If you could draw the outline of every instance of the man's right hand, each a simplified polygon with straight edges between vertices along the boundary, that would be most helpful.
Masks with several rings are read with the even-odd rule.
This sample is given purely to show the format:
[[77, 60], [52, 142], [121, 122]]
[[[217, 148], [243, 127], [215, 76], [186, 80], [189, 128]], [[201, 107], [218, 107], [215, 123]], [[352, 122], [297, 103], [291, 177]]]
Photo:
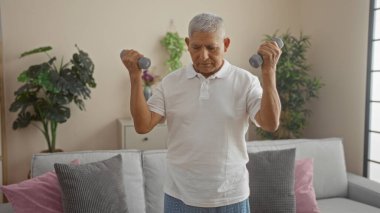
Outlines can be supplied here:
[[123, 63], [128, 70], [131, 76], [136, 75], [140, 76], [141, 74], [141, 70], [138, 65], [138, 61], [143, 55], [136, 51], [132, 49], [130, 50], [123, 49], [120, 54], [120, 57]]
[[140, 134], [145, 134], [152, 130], [161, 120], [162, 116], [154, 112], [150, 112], [143, 93], [143, 84], [141, 76], [141, 69], [139, 68], [138, 61], [143, 55], [138, 52], [134, 50], [127, 50], [123, 49], [120, 54], [120, 57], [123, 63], [129, 72], [131, 83], [130, 109], [133, 119], [136, 132]]

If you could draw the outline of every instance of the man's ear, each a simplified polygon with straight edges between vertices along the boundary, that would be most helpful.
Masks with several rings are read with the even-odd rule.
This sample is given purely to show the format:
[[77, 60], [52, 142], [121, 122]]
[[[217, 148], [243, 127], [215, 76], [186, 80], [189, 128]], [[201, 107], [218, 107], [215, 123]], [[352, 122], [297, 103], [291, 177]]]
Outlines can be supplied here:
[[224, 41], [224, 52], [227, 52], [227, 50], [230, 44], [230, 39], [231, 38], [228, 37], [224, 38], [223, 43]]
[[186, 36], [185, 41], [188, 48], [189, 46], [189, 38], [187, 37]]

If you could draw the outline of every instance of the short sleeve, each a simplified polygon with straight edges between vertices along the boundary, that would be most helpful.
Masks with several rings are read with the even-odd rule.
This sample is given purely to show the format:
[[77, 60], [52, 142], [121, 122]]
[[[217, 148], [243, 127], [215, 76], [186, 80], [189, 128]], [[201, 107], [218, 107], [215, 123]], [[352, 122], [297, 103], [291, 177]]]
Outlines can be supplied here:
[[160, 82], [157, 87], [153, 90], [152, 96], [148, 99], [147, 103], [150, 111], [154, 112], [164, 117], [165, 117], [165, 103], [163, 87], [162, 82]]
[[247, 96], [247, 106], [248, 114], [252, 122], [258, 127], [260, 127], [260, 126], [255, 119], [255, 117], [257, 113], [260, 109], [261, 105], [262, 94], [263, 92], [259, 79], [255, 76], [253, 76], [250, 87], [249, 88]]

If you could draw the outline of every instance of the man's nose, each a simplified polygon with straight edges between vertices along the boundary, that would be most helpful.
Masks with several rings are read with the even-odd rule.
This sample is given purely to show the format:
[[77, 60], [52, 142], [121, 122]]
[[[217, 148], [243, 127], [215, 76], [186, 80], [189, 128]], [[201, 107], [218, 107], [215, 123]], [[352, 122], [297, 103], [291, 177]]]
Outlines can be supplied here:
[[210, 57], [209, 56], [208, 50], [204, 47], [202, 47], [200, 55], [202, 60], [206, 60]]

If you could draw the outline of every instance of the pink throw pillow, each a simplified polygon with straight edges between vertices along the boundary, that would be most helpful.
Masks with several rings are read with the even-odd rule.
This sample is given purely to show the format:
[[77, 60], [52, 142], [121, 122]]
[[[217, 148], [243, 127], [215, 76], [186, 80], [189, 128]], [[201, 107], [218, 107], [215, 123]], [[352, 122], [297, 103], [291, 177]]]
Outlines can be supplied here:
[[[61, 189], [57, 177], [56, 173], [54, 171], [50, 171], [41, 175], [25, 181], [15, 184], [8, 185], [4, 186], [0, 186], [0, 188], [4, 193], [10, 202], [15, 213], [32, 213], [36, 212], [41, 213], [63, 213], [62, 201], [61, 196]], [[79, 164], [79, 160], [73, 160], [70, 164]]]
[[296, 213], [320, 213], [320, 209], [318, 207], [316, 199], [315, 191], [313, 185], [313, 159], [303, 159], [301, 160], [296, 160], [295, 175], [295, 183], [294, 187], [296, 199]]

